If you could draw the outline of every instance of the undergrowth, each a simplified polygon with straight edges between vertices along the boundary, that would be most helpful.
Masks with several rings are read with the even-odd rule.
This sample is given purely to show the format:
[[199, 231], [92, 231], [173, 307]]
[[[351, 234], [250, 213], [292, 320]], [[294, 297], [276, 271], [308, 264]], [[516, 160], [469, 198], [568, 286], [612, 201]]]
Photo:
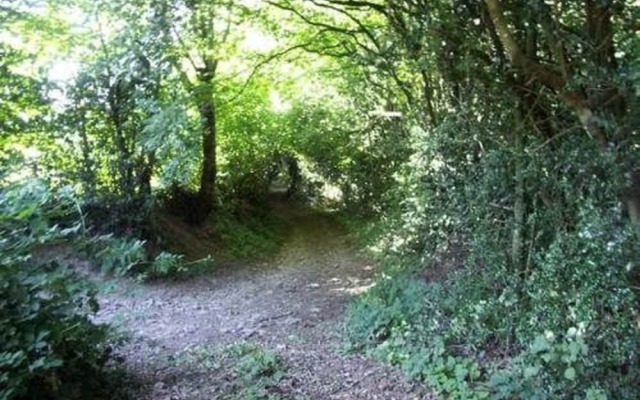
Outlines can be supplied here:
[[[389, 199], [404, 199], [398, 204], [392, 204], [372, 228], [365, 229], [362, 235], [377, 254], [382, 266], [376, 286], [357, 300], [349, 309], [346, 332], [351, 350], [358, 351], [397, 366], [413, 378], [427, 383], [446, 399], [640, 399], [640, 336], [637, 286], [634, 281], [640, 262], [638, 240], [616, 199], [625, 183], [615, 179], [622, 176], [613, 160], [602, 155], [590, 143], [573, 136], [558, 144], [551, 154], [523, 155], [527, 210], [521, 248], [513, 255], [514, 232], [512, 159], [488, 148], [474, 163], [454, 146], [456, 135], [468, 133], [463, 121], [419, 137], [423, 144], [402, 176], [400, 188], [389, 195]], [[551, 190], [556, 202], [548, 207], [540, 192]], [[558, 166], [554, 158], [558, 152], [575, 162]], [[589, 153], [590, 163], [577, 161]], [[447, 265], [443, 274], [433, 273]]]
[[451, 399], [509, 399], [584, 398], [635, 399], [638, 395], [638, 377], [637, 318], [634, 308], [636, 303], [631, 293], [620, 292], [613, 300], [607, 293], [618, 290], [613, 284], [590, 293], [588, 314], [572, 314], [578, 310], [556, 308], [562, 315], [552, 323], [554, 305], [537, 303], [535, 314], [545, 318], [544, 323], [534, 323], [531, 314], [516, 314], [518, 304], [508, 295], [509, 287], [496, 294], [474, 290], [479, 280], [490, 280], [477, 272], [456, 274], [445, 283], [428, 283], [414, 275], [403, 273], [388, 275], [350, 307], [346, 331], [351, 351], [359, 351], [400, 368], [411, 377], [428, 383], [437, 392]]
[[[197, 202], [197, 194], [187, 189], [179, 187], [173, 187], [163, 192], [158, 195], [164, 211], [175, 217], [180, 218], [196, 231], [203, 231], [203, 240], [207, 240], [212, 243], [222, 258], [233, 260], [241, 260], [264, 259], [274, 254], [280, 248], [282, 233], [282, 222], [269, 211], [268, 198], [267, 194], [261, 191], [269, 189], [262, 184], [256, 187], [229, 187], [230, 193], [220, 199], [218, 206], [207, 220], [193, 221], [189, 216], [194, 202]], [[171, 247], [174, 241], [183, 239], [178, 231], [173, 235], [166, 232], [157, 233], [169, 242], [164, 245]], [[251, 195], [251, 190], [260, 191]]]
[[50, 260], [37, 254], [44, 248], [76, 242], [82, 239], [78, 234], [83, 224], [73, 192], [67, 188], [53, 190], [44, 181], [30, 181], [19, 185], [4, 187], [0, 194], [0, 295], [0, 400], [29, 399], [77, 399], [106, 397], [115, 399], [126, 398], [127, 386], [122, 384], [124, 376], [113, 364], [110, 356], [117, 337], [107, 325], [95, 324], [91, 318], [98, 308], [95, 288], [78, 274], [71, 263]]
[[223, 349], [219, 349], [206, 346], [199, 346], [188, 349], [177, 358], [179, 364], [209, 374], [216, 372], [225, 375], [224, 381], [229, 383], [225, 388], [221, 399], [230, 400], [283, 400], [291, 398], [281, 394], [277, 387], [278, 383], [288, 375], [285, 367], [276, 353], [249, 342], [241, 341], [233, 344]]
[[76, 243], [76, 249], [94, 262], [99, 267], [102, 274], [115, 276], [119, 278], [130, 276], [142, 280], [169, 279], [178, 279], [198, 274], [212, 269], [215, 264], [211, 256], [192, 261], [185, 260], [185, 256], [167, 251], [161, 251], [154, 256], [146, 249], [145, 242], [136, 238], [118, 237], [111, 235], [99, 235], [90, 237]]
[[276, 253], [281, 244], [282, 232], [282, 223], [274, 216], [266, 214], [254, 214], [243, 217], [239, 217], [231, 213], [222, 213], [216, 217], [214, 230], [219, 235], [223, 243], [223, 252], [226, 257], [231, 259], [238, 260], [264, 259]]

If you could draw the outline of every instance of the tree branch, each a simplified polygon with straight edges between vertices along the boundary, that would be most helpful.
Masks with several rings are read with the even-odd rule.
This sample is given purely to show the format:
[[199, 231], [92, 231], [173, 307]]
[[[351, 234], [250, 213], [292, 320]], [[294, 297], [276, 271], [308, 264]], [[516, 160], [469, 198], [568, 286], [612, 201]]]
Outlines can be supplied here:
[[239, 91], [229, 99], [219, 105], [221, 107], [231, 103], [239, 98], [243, 93], [250, 83], [253, 78], [262, 67], [276, 59], [285, 55], [291, 52], [309, 45], [309, 43], [302, 44], [296, 45], [279, 52], [270, 55], [255, 65], [246, 81], [244, 83]]
[[521, 69], [533, 78], [539, 81], [545, 85], [557, 91], [561, 91], [567, 83], [564, 77], [553, 70], [536, 62], [525, 55], [513, 36], [504, 15], [504, 11], [500, 0], [485, 0], [489, 14], [499, 38], [506, 52], [507, 56], [513, 65]]

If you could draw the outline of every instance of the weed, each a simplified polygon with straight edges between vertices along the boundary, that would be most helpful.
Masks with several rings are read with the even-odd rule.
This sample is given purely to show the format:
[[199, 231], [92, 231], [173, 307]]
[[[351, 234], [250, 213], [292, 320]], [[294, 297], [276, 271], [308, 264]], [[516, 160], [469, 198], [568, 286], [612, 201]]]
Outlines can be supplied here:
[[220, 350], [216, 347], [204, 345], [206, 346], [193, 346], [186, 349], [175, 358], [175, 361], [178, 366], [189, 366], [194, 367], [200, 370], [205, 370], [209, 371], [221, 369], [224, 361]]
[[230, 378], [229, 392], [224, 395], [223, 400], [279, 400], [283, 398], [274, 390], [279, 382], [286, 377], [286, 370], [276, 353], [249, 342], [241, 341], [222, 349], [214, 346], [195, 346], [187, 349], [176, 357], [174, 361], [179, 366], [186, 366], [194, 368], [199, 371], [210, 373], [215, 371], [228, 374]]
[[236, 397], [229, 397], [229, 399], [264, 400], [275, 400], [280, 397], [270, 391], [286, 376], [286, 371], [279, 358], [273, 351], [266, 350], [254, 344], [247, 342], [238, 342], [229, 347], [226, 352], [228, 356], [235, 360], [234, 370], [242, 384], [242, 388], [239, 393], [235, 394]]

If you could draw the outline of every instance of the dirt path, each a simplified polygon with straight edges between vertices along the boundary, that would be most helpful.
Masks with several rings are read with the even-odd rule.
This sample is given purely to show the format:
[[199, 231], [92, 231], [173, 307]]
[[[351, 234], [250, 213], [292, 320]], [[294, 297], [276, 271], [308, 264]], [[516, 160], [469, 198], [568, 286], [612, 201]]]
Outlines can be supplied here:
[[[278, 205], [275, 209], [289, 227], [287, 240], [278, 256], [268, 263], [225, 269], [212, 276], [196, 278], [186, 282], [138, 286], [132, 285], [125, 290], [103, 297], [100, 319], [118, 323], [132, 333], [133, 339], [124, 349], [128, 365], [142, 379], [144, 398], [156, 400], [175, 400], [225, 399], [234, 375], [215, 363], [216, 354], [234, 342], [247, 341], [275, 352], [281, 360], [287, 372], [277, 385], [280, 398], [317, 400], [334, 399], [427, 399], [424, 388], [406, 381], [399, 372], [357, 356], [348, 356], [339, 352], [342, 342], [337, 328], [350, 296], [363, 290], [371, 284], [372, 273], [370, 265], [353, 251], [345, 234], [330, 217], [289, 205]], [[186, 354], [198, 354], [198, 366], [183, 362]]]

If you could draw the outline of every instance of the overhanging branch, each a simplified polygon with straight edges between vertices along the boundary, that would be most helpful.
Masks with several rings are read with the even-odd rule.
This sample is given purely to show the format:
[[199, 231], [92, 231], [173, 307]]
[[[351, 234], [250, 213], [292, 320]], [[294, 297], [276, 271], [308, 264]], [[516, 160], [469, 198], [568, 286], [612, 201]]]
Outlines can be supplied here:
[[301, 49], [310, 44], [308, 43], [304, 43], [293, 46], [279, 52], [270, 55], [264, 59], [254, 66], [249, 76], [246, 80], [242, 86], [239, 91], [230, 98], [224, 102], [219, 105], [224, 106], [231, 103], [239, 98], [244, 92], [260, 69], [260, 68], [281, 57], [296, 50]]

